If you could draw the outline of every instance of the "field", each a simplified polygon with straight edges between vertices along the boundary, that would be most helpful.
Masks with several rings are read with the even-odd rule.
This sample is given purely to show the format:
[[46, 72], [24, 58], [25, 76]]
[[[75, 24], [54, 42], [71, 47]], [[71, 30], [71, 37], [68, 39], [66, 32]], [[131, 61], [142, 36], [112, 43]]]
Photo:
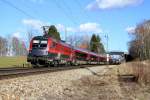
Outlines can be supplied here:
[[0, 57], [0, 68], [4, 68], [17, 67], [23, 67], [23, 63], [24, 64], [28, 63], [26, 61], [26, 56], [17, 56], [15, 57]]

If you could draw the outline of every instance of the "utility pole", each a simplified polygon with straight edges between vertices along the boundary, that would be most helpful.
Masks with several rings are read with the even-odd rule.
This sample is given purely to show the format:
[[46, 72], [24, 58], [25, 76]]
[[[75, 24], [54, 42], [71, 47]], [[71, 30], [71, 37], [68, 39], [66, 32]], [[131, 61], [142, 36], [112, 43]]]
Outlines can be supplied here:
[[106, 52], [107, 50], [106, 58], [107, 56], [107, 64], [109, 64], [109, 55], [108, 51], [109, 53], [108, 44], [108, 40], [109, 38], [107, 33], [105, 36], [107, 41], [106, 50], [107, 48]]
[[49, 31], [50, 26], [42, 26], [44, 34], [45, 35], [49, 34], [48, 33], [48, 29]]

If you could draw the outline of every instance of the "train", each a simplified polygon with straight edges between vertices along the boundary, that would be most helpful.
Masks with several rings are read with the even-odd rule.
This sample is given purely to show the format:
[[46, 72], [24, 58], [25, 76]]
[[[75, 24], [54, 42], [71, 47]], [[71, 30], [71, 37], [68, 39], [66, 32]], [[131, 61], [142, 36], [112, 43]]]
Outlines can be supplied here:
[[44, 36], [34, 36], [30, 42], [29, 51], [27, 58], [27, 62], [31, 63], [34, 67], [38, 67], [38, 65], [47, 66], [51, 66], [68, 65], [75, 65], [92, 64], [103, 64], [107, 63], [107, 58], [110, 61], [111, 58], [106, 57], [106, 54], [100, 54], [92, 52], [88, 50], [79, 48], [66, 43], [64, 41], [53, 39], [55, 38]]

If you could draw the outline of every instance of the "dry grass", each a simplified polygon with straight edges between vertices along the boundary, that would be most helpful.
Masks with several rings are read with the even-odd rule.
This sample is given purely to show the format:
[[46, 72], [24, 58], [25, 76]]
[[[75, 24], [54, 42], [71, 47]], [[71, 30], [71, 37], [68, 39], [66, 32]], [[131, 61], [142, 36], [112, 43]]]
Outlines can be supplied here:
[[138, 76], [138, 82], [144, 84], [142, 83], [146, 84], [150, 83], [150, 77], [149, 79], [150, 75], [150, 61], [145, 61], [141, 62], [133, 62], [121, 65], [118, 69], [119, 74], [131, 74], [136, 76], [137, 78]]
[[[105, 73], [100, 72], [95, 75], [82, 77], [82, 78], [73, 82], [70, 90], [70, 87], [67, 87], [69, 91], [69, 92], [64, 91], [64, 94], [70, 97], [72, 99], [68, 99], [70, 100], [74, 99], [75, 100], [149, 100], [150, 96], [150, 86], [146, 85], [142, 85], [138, 84], [135, 82], [129, 82], [119, 81], [118, 78], [118, 73], [127, 75], [129, 74], [133, 74], [140, 77], [139, 78], [138, 81], [141, 83], [148, 83], [149, 79], [148, 80], [149, 74], [148, 76], [149, 72], [147, 70], [149, 69], [147, 63], [150, 63], [146, 61], [147, 62], [139, 62], [125, 63], [118, 66], [113, 66], [113, 67], [108, 69]], [[145, 63], [147, 64], [144, 64]]]
[[[72, 84], [71, 89], [68, 90], [73, 91], [68, 93], [70, 94], [66, 94], [66, 91], [64, 91], [65, 95], [69, 95], [71, 99], [68, 100], [73, 100], [102, 100], [126, 100], [128, 99], [123, 99], [123, 98], [120, 91], [121, 91], [119, 85], [117, 78], [116, 68], [112, 68], [114, 69], [107, 69], [107, 72], [103, 73], [102, 72], [98, 72], [97, 75], [87, 76], [81, 78], [81, 79], [73, 81]], [[71, 87], [66, 87], [69, 88]]]

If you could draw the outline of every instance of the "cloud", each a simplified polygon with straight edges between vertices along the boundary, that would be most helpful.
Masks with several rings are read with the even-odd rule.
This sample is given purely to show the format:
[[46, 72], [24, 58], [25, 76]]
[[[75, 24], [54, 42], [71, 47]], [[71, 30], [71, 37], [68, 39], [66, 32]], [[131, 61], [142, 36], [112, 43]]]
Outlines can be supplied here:
[[79, 26], [79, 30], [80, 32], [91, 33], [102, 33], [102, 29], [101, 29], [99, 24], [97, 23], [88, 23], [90, 22], [82, 24]]
[[22, 22], [24, 25], [28, 26], [37, 30], [41, 30], [41, 27], [45, 25], [48, 25], [48, 23], [38, 20], [34, 19], [23, 19]]
[[102, 9], [102, 10], [107, 9], [119, 8], [123, 8], [128, 6], [132, 6], [141, 4], [143, 1], [144, 0], [96, 0], [94, 1], [89, 4], [88, 4], [86, 8], [89, 10]]
[[22, 36], [20, 32], [15, 32], [15, 34], [14, 32], [12, 36], [14, 37], [21, 38], [22, 38]]
[[15, 32], [10, 35], [11, 37], [15, 37], [23, 41], [27, 41], [27, 36], [26, 32], [17, 31]]
[[66, 32], [64, 31], [71, 32], [76, 32], [77, 31], [76, 28], [71, 27], [67, 27], [67, 25], [65, 28], [65, 26], [61, 24], [57, 24], [56, 27], [57, 28], [59, 32]]
[[59, 32], [65, 31], [65, 26], [61, 24], [57, 24], [56, 27]]
[[126, 32], [131, 33], [135, 33], [135, 27], [127, 27], [126, 30]]
[[66, 32], [64, 31], [75, 33], [73, 32], [80, 33], [102, 33], [102, 29], [101, 29], [99, 24], [97, 23], [93, 23], [87, 22], [89, 23], [85, 23], [78, 25], [80, 26], [74, 27], [65, 27], [65, 26], [61, 24], [57, 24], [56, 26], [59, 32]]
[[73, 32], [73, 33], [78, 31], [76, 29], [71, 27], [67, 27], [67, 31], [69, 32]]
[[[55, 25], [59, 32], [63, 32], [67, 31], [69, 33], [76, 33], [74, 32], [83, 33], [102, 33], [102, 28], [101, 30], [100, 24], [91, 22], [87, 22], [87, 23], [80, 24], [79, 26], [75, 27], [69, 27], [62, 24], [57, 24]], [[47, 25], [45, 26], [49, 25], [50, 27], [50, 24], [46, 22], [40, 21], [42, 20], [30, 19], [26, 19], [22, 20], [22, 23], [28, 27], [30, 27], [37, 30], [41, 32], [42, 28], [40, 27]]]

